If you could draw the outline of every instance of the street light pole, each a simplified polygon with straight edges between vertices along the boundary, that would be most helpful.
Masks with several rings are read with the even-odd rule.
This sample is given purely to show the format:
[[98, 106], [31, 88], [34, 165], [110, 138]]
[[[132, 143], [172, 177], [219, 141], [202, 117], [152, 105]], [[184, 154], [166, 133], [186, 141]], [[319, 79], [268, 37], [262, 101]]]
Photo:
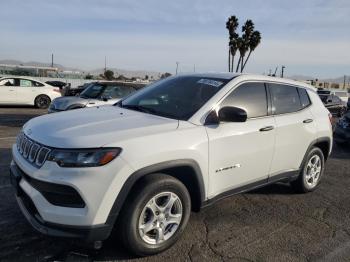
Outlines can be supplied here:
[[284, 71], [285, 67], [286, 66], [282, 65], [281, 74], [281, 78], [285, 77], [284, 76]]
[[176, 76], [178, 74], [178, 70], [179, 62], [176, 62]]

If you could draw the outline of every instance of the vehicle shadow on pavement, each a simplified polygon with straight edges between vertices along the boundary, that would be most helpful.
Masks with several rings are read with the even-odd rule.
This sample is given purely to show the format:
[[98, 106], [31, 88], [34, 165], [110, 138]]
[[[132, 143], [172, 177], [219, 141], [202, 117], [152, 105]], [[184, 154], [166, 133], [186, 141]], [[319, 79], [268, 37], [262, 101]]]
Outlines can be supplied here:
[[350, 144], [339, 145], [335, 143], [334, 142], [332, 153], [330, 157], [336, 159], [350, 159]]
[[11, 127], [22, 127], [26, 122], [35, 117], [42, 115], [38, 111], [38, 114], [7, 114], [2, 113], [0, 116], [0, 126]]

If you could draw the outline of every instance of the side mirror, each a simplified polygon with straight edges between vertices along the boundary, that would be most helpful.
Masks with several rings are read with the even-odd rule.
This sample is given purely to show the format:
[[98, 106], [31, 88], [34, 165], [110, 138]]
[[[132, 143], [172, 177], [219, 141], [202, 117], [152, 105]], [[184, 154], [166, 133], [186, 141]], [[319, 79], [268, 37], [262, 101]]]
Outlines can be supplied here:
[[220, 109], [218, 115], [219, 120], [223, 122], [245, 122], [247, 119], [247, 112], [243, 109], [235, 107], [224, 107]]

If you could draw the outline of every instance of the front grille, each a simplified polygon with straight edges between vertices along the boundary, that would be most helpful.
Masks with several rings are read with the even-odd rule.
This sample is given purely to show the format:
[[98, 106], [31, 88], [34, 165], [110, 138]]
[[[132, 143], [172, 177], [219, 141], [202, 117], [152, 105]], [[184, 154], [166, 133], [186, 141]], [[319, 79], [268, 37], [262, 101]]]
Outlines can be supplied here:
[[49, 148], [42, 145], [30, 139], [22, 132], [17, 136], [17, 142], [16, 140], [17, 148], [18, 152], [29, 162], [36, 166], [41, 167], [45, 162], [51, 150]]

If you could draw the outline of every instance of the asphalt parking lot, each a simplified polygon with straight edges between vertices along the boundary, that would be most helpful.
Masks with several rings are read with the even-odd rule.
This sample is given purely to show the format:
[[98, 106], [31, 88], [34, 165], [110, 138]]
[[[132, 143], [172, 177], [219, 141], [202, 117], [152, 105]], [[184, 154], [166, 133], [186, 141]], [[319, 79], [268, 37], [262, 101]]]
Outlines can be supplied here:
[[[225, 199], [199, 213], [192, 213], [189, 224], [182, 238], [174, 247], [159, 255], [142, 259], [139, 261], [327, 261], [350, 261], [350, 149], [340, 148], [335, 146], [332, 154], [326, 165], [326, 170], [322, 183], [316, 192], [305, 194], [295, 194], [287, 184], [277, 184], [262, 189]], [[10, 148], [23, 124], [31, 118], [47, 112], [29, 107], [14, 108], [0, 108], [0, 199], [0, 261], [102, 261], [134, 259], [129, 257], [117, 241], [115, 236], [106, 241], [104, 247], [98, 252], [91, 251], [72, 241], [44, 236], [32, 229], [21, 213], [15, 200], [14, 193], [10, 185], [8, 167], [11, 159]]]

